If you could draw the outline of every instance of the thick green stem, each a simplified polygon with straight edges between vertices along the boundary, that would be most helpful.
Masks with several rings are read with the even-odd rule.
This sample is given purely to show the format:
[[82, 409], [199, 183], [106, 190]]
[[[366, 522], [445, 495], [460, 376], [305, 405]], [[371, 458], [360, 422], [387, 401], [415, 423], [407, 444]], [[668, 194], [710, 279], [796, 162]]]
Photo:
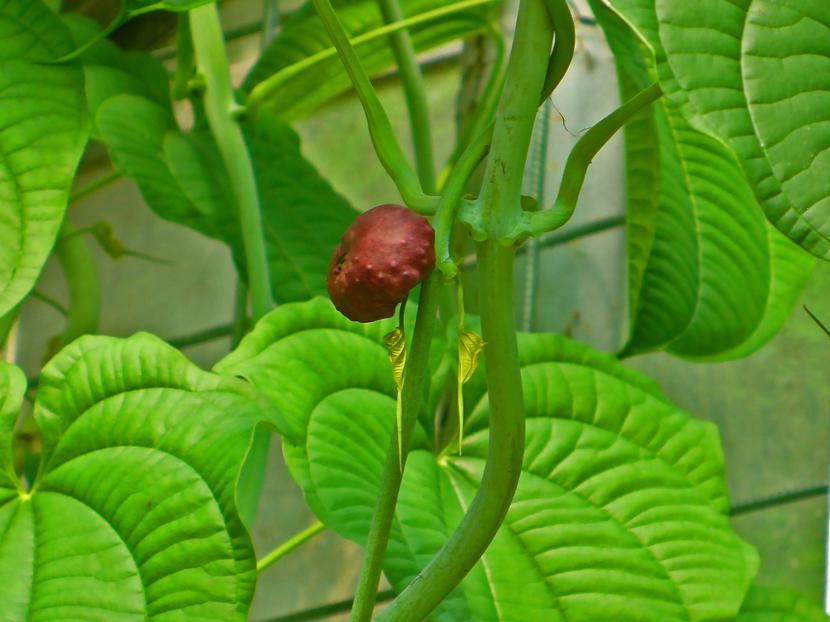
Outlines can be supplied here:
[[546, 75], [548, 54], [553, 37], [553, 27], [542, 0], [522, 0], [519, 8], [515, 35], [502, 96], [496, 118], [492, 144], [484, 179], [484, 186], [479, 201], [482, 208], [482, 226], [489, 236], [499, 239], [507, 236], [522, 220], [520, 198], [524, 167], [532, 134], [532, 130]]
[[484, 552], [497, 531], [510, 505], [521, 470], [524, 441], [524, 417], [512, 301], [513, 250], [493, 240], [479, 245], [481, 288], [480, 292], [482, 333], [487, 344], [485, 356], [490, 408], [490, 437], [487, 463], [481, 485], [465, 517], [445, 545], [419, 575], [377, 618], [377, 622], [420, 622], [448, 595], [470, 570]]
[[422, 284], [417, 315], [412, 342], [407, 355], [401, 399], [402, 419], [401, 434], [402, 464], [399, 460], [397, 429], [393, 430], [378, 493], [377, 501], [367, 540], [366, 551], [359, 578], [351, 618], [352, 622], [366, 622], [371, 619], [388, 539], [398, 497], [410, 439], [416, 422], [418, 411], [424, 399], [425, 386], [429, 373], [429, 351], [434, 329], [441, 280], [435, 274]]
[[96, 333], [100, 312], [100, 292], [98, 276], [89, 249], [83, 236], [75, 235], [75, 228], [65, 221], [62, 231], [62, 236], [56, 247], [57, 258], [65, 277], [69, 292], [68, 312], [65, 329], [61, 337], [61, 345], [66, 345], [82, 335]]
[[732, 517], [763, 510], [819, 496], [826, 496], [828, 493], [828, 484], [820, 484], [813, 486], [784, 492], [762, 498], [733, 505], [730, 510], [730, 516]]
[[316, 522], [292, 537], [277, 547], [261, 559], [257, 561], [257, 574], [271, 566], [281, 559], [307, 542], [315, 536], [323, 532], [326, 528], [324, 524], [320, 522]]
[[[393, 33], [389, 37], [396, 60], [406, 99], [410, 121], [410, 127], [415, 154], [417, 172], [423, 191], [433, 195], [436, 191], [436, 179], [431, 130], [424, 78], [417, 61], [413, 44], [408, 30], [404, 29]], [[388, 25], [402, 20], [403, 16], [398, 0], [378, 0], [384, 20]]]
[[455, 588], [483, 554], [502, 523], [514, 495], [521, 469], [524, 444], [524, 412], [513, 313], [513, 271], [514, 247], [500, 242], [522, 219], [520, 199], [523, 174], [537, 108], [546, 76], [548, 55], [553, 37], [553, 27], [542, 0], [521, 0], [505, 84], [495, 121], [494, 133], [479, 204], [482, 210], [481, 226], [486, 237], [477, 247], [480, 271], [480, 307], [483, 338], [487, 343], [485, 359], [490, 409], [490, 430], [488, 456], [481, 485], [464, 518], [444, 546], [404, 591], [377, 618], [378, 622], [420, 622]]
[[209, 4], [190, 11], [190, 19], [198, 70], [205, 80], [206, 88], [204, 99], [207, 120], [225, 163], [239, 208], [248, 274], [248, 283], [252, 300], [252, 315], [255, 322], [272, 309], [273, 305], [267, 256], [262, 224], [259, 199], [253, 165], [244, 137], [237, 121], [239, 107], [234, 97], [218, 11], [216, 4]]

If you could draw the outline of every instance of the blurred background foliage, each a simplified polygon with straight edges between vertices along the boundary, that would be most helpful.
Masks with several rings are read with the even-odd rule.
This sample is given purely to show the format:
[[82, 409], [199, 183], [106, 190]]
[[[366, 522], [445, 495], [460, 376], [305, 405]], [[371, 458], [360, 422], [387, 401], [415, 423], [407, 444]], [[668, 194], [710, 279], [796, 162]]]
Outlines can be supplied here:
[[[802, 304], [830, 323], [830, 264], [820, 262], [783, 330], [760, 351], [741, 361], [711, 364], [690, 363], [661, 353], [632, 357], [626, 363], [656, 379], [670, 399], [694, 415], [717, 423], [721, 432], [736, 530], [759, 549], [762, 561], [758, 583], [793, 587], [816, 598], [823, 597], [827, 508], [823, 487], [827, 479], [830, 421], [830, 340], [803, 310]], [[160, 219], [147, 208], [133, 182], [121, 180], [75, 203], [68, 218], [80, 228], [106, 220], [126, 248], [164, 260], [158, 263], [130, 256], [115, 261], [90, 242], [102, 284], [101, 333], [126, 336], [142, 329], [172, 339], [228, 323], [232, 317], [236, 276], [227, 246]], [[525, 290], [528, 253], [516, 263], [517, 319], [528, 317], [527, 304], [532, 304], [533, 330], [560, 332], [610, 352], [619, 349], [626, 334], [626, 280], [624, 231], [620, 227], [540, 251], [532, 297]], [[359, 104], [348, 92], [326, 104], [295, 125], [303, 140], [303, 153], [333, 186], [361, 210], [400, 198], [374, 155]], [[586, 19], [577, 23], [578, 44], [574, 64], [545, 112], [550, 130], [543, 172], [548, 195], [556, 189], [567, 153], [581, 131], [616, 107], [618, 99], [613, 60], [599, 28]], [[263, 573], [250, 619], [261, 620], [351, 596], [361, 556], [357, 547], [328, 532]], [[260, 556], [314, 520], [284, 467], [275, 441], [254, 538]], [[449, 45], [427, 55], [426, 75], [437, 162], [445, 161], [453, 147], [460, 76], [460, 45]], [[625, 213], [622, 143], [618, 137], [593, 162], [576, 215], [564, 231]], [[260, 0], [227, 0], [221, 5], [237, 82], [248, 72], [259, 49]], [[36, 298], [29, 298], [17, 338], [19, 363], [33, 377], [46, 355], [47, 338], [62, 331], [61, 313]], [[167, 59], [175, 32], [175, 16], [159, 12], [141, 17], [119, 28], [113, 36], [122, 46], [149, 49]], [[375, 82], [403, 144], [410, 145], [404, 100], [395, 74], [386, 74]], [[67, 0], [64, 6], [106, 24], [117, 14], [117, 0]], [[229, 336], [184, 349], [200, 365], [209, 366], [230, 349]], [[102, 149], [88, 151], [76, 187], [81, 187], [109, 172], [110, 166]], [[65, 285], [57, 264], [52, 259], [35, 290], [57, 300], [66, 300]], [[755, 500], [811, 488], [802, 500], [753, 510]], [[471, 269], [466, 282], [467, 301], [473, 312], [476, 304], [475, 275]], [[298, 3], [280, 1], [280, 12], [290, 12]], [[537, 149], [532, 165], [542, 160]], [[576, 6], [587, 17], [586, 6]]]

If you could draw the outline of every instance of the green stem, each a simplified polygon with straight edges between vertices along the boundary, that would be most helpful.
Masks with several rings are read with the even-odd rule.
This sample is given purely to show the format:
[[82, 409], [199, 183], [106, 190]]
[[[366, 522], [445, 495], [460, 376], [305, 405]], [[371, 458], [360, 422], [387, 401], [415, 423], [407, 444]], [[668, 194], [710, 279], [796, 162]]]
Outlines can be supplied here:
[[187, 98], [190, 94], [190, 83], [195, 71], [195, 61], [189, 16], [185, 13], [179, 13], [177, 17], [176, 48], [176, 63], [172, 89], [172, 97], [177, 101]]
[[491, 39], [495, 45], [495, 56], [488, 81], [482, 92], [480, 99], [471, 118], [464, 126], [461, 131], [458, 143], [443, 170], [438, 184], [443, 186], [442, 180], [446, 178], [459, 160], [471, 139], [480, 135], [482, 131], [492, 123], [504, 86], [505, 70], [505, 47], [504, 42], [498, 30], [491, 26], [488, 30]]
[[70, 196], [70, 205], [103, 188], [124, 177], [123, 173], [119, 171], [112, 171], [78, 190]]
[[436, 319], [436, 312], [441, 284], [437, 275], [433, 275], [422, 284], [412, 342], [407, 355], [401, 399], [402, 418], [401, 443], [403, 448], [402, 463], [399, 463], [397, 428], [392, 433], [377, 497], [377, 502], [367, 538], [366, 552], [359, 577], [351, 618], [352, 622], [367, 622], [372, 616], [386, 548], [402, 479], [403, 468], [406, 462], [408, 445], [415, 426], [418, 411], [424, 399], [424, 392], [429, 372], [429, 352]]
[[31, 290], [30, 294], [31, 298], [39, 301], [52, 308], [65, 318], [69, 315], [69, 311], [65, 306], [55, 299], [36, 290]]
[[803, 306], [804, 310], [823, 332], [828, 336], [830, 336], [830, 329], [822, 323], [822, 322], [807, 306]]
[[253, 320], [257, 321], [272, 309], [273, 305], [267, 256], [262, 224], [259, 199], [252, 161], [240, 127], [236, 119], [240, 109], [234, 97], [218, 11], [216, 4], [208, 4], [190, 11], [191, 28], [198, 69], [205, 80], [206, 86], [204, 101], [207, 120], [219, 148], [228, 171], [239, 208], [248, 274], [248, 285], [251, 291]]
[[[428, 23], [462, 11], [481, 6], [498, 2], [498, 0], [462, 0], [461, 2], [431, 10], [375, 29], [346, 40], [354, 48], [358, 48], [362, 45], [390, 35], [399, 31]], [[299, 74], [309, 73], [314, 66], [338, 55], [338, 50], [335, 46], [318, 52], [286, 67], [258, 84], [251, 92], [246, 102], [247, 108], [251, 111], [255, 111], [258, 107], [263, 106], [272, 95], [281, 89], [286, 82]]]
[[248, 302], [248, 290], [243, 280], [239, 278], [237, 284], [235, 293], [233, 323], [232, 324], [232, 340], [231, 347], [235, 348], [241, 341], [248, 329], [248, 312], [247, 308]]
[[278, 546], [264, 557], [257, 561], [257, 573], [260, 573], [287, 555], [307, 542], [315, 536], [323, 532], [326, 528], [324, 524], [318, 521], [311, 525], [307, 528], [293, 536], [283, 543]]
[[[593, 235], [624, 226], [625, 222], [625, 216], [614, 216], [580, 225], [572, 226], [566, 230], [542, 235], [537, 238], [540, 250], [562, 245]], [[477, 265], [477, 260], [473, 254], [464, 258], [461, 264], [461, 269], [471, 269]], [[517, 249], [516, 255], [520, 256], [528, 252], [528, 245], [523, 245]]]
[[573, 214], [589, 165], [597, 153], [620, 128], [644, 108], [652, 103], [662, 95], [661, 87], [656, 83], [641, 92], [589, 129], [578, 141], [568, 156], [559, 191], [552, 209], [529, 215], [529, 224], [525, 223], [523, 232], [519, 226], [519, 235], [528, 233], [536, 235], [557, 229], [566, 223]]
[[[434, 194], [436, 190], [436, 181], [431, 132], [425, 82], [416, 58], [414, 47], [408, 30], [404, 29], [389, 35], [391, 44], [399, 70], [408, 108], [413, 145], [415, 153], [416, 167], [422, 188], [428, 194]], [[386, 24], [402, 21], [403, 15], [398, 0], [379, 0], [380, 9]]]
[[490, 410], [489, 449], [482, 482], [466, 514], [445, 545], [410, 584], [377, 618], [378, 622], [419, 622], [433, 610], [461, 581], [482, 555], [500, 527], [515, 492], [521, 470], [524, 442], [524, 412], [513, 311], [513, 274], [514, 248], [500, 242], [522, 218], [520, 199], [523, 174], [537, 108], [546, 74], [548, 55], [553, 37], [553, 27], [541, 0], [521, 0], [505, 84], [495, 121], [494, 132], [479, 204], [482, 210], [481, 224], [487, 239], [477, 245], [480, 274], [480, 308], [483, 339], [487, 342], [485, 362]]
[[211, 341], [230, 336], [232, 335], [235, 328], [235, 323], [227, 323], [178, 337], [168, 339], [167, 342], [172, 346], [178, 349], [182, 349], [202, 344]]
[[[326, 618], [341, 613], [349, 612], [352, 607], [354, 600], [350, 598], [333, 603], [294, 613], [285, 615], [270, 619], [266, 622], [304, 622]], [[379, 592], [376, 596], [376, 602], [379, 603], [390, 601], [394, 596], [394, 592], [390, 590]]]
[[448, 178], [441, 195], [435, 221], [435, 243], [436, 265], [446, 278], [453, 278], [457, 272], [457, 267], [451, 256], [450, 243], [458, 209], [468, 180], [488, 151], [492, 137], [492, 126], [477, 137], [464, 152]]
[[279, 17], [278, 4], [277, 0], [263, 0], [263, 16], [260, 40], [260, 48], [261, 52], [267, 49], [273, 39], [274, 33], [279, 22]]
[[100, 312], [100, 291], [98, 277], [88, 246], [82, 236], [74, 235], [75, 228], [65, 221], [62, 231], [61, 238], [56, 247], [57, 258], [65, 277], [69, 292], [69, 300], [66, 325], [61, 338], [61, 344], [66, 345], [82, 335], [96, 333]]
[[482, 208], [482, 228], [497, 239], [505, 237], [523, 220], [520, 199], [524, 168], [531, 139], [533, 126], [548, 66], [540, 59], [547, 59], [553, 37], [553, 28], [547, 12], [541, 0], [522, 0], [519, 7], [516, 30], [503, 91], [496, 119], [492, 144], [484, 179], [484, 186], [479, 201]]
[[737, 504], [731, 507], [730, 514], [732, 517], [767, 509], [790, 503], [820, 496], [824, 496], [828, 494], [828, 484], [822, 484], [806, 488], [781, 493], [764, 498]]
[[489, 240], [478, 247], [481, 275], [481, 317], [483, 338], [487, 343], [485, 358], [490, 408], [490, 437], [487, 461], [481, 485], [464, 518], [446, 544], [405, 590], [376, 618], [378, 622], [420, 622], [448, 595], [470, 570], [484, 552], [500, 526], [512, 499], [521, 470], [524, 441], [524, 416], [512, 300], [513, 249]]
[[[329, 0], [312, 0], [323, 24], [332, 41], [351, 80], [364, 111], [375, 150], [384, 168], [397, 186], [405, 204], [416, 213], [429, 214], [434, 212], [437, 198], [425, 194], [416, 175], [410, 166], [394, 134], [391, 123], [337, 16]], [[256, 106], [258, 86], [252, 93], [248, 106]]]

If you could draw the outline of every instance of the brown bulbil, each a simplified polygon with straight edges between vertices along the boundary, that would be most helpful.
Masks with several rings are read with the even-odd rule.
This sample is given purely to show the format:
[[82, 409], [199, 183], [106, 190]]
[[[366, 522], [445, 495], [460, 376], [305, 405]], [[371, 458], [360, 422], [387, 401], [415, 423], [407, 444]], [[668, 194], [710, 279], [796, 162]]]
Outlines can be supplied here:
[[369, 322], [393, 316], [396, 307], [411, 289], [430, 274], [435, 264], [434, 231], [426, 219], [399, 205], [386, 204], [378, 206], [360, 215], [344, 234], [330, 261], [327, 282], [328, 292], [337, 309], [352, 321]]

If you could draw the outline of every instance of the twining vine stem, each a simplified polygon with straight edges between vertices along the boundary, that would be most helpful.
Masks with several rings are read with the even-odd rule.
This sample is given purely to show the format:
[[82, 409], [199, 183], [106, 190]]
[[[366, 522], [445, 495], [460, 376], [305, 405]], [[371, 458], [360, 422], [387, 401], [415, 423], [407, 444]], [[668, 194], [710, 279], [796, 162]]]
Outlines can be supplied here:
[[58, 262], [64, 274], [69, 293], [68, 310], [65, 327], [59, 345], [66, 345], [82, 335], [96, 333], [100, 314], [100, 289], [98, 276], [95, 265], [85, 240], [79, 235], [74, 235], [76, 229], [66, 220], [61, 233], [61, 237], [55, 248]]
[[[240, 107], [236, 101], [231, 82], [229, 65], [217, 5], [210, 3], [190, 11], [189, 15], [197, 70], [205, 85], [203, 100], [206, 118], [229, 175], [238, 207], [246, 260], [252, 319], [255, 323], [273, 309], [273, 301], [260, 204], [253, 163], [239, 123]], [[270, 433], [259, 425], [254, 431], [238, 492], [239, 511], [245, 523], [250, 526], [256, 514], [270, 443]]]
[[253, 320], [258, 320], [272, 309], [273, 303], [259, 198], [253, 165], [242, 131], [237, 120], [239, 107], [235, 99], [230, 79], [229, 66], [217, 6], [212, 3], [190, 10], [190, 20], [198, 71], [204, 79], [206, 87], [204, 101], [207, 120], [218, 146], [229, 174], [239, 209], [248, 275], [248, 284], [251, 295]]
[[[380, 161], [389, 176], [395, 183], [406, 205], [415, 212], [429, 214], [434, 212], [437, 198], [426, 194], [421, 187], [420, 181], [408, 162], [396, 138], [390, 121], [348, 37], [343, 29], [329, 0], [313, 0], [315, 8], [344, 65], [363, 108], [374, 147]], [[249, 99], [249, 106], [255, 100], [256, 88]]]
[[[421, 185], [425, 193], [433, 195], [436, 191], [436, 176], [431, 131], [426, 93], [426, 86], [421, 69], [417, 61], [414, 47], [408, 30], [404, 29], [388, 35], [396, 59], [409, 113], [411, 134], [415, 153], [416, 168]], [[386, 24], [398, 22], [404, 18], [398, 0], [379, 0], [380, 9]]]
[[496, 116], [492, 142], [485, 171], [484, 184], [478, 203], [482, 216], [481, 224], [488, 238], [477, 245], [480, 275], [480, 311], [483, 337], [487, 344], [485, 362], [490, 410], [490, 435], [487, 460], [481, 484], [464, 518], [444, 546], [421, 572], [377, 618], [378, 622], [418, 622], [428, 615], [464, 577], [485, 551], [504, 519], [518, 483], [524, 448], [524, 411], [513, 309], [513, 264], [515, 251], [512, 245], [503, 245], [500, 240], [520, 222], [522, 215], [520, 199], [523, 174], [537, 108], [547, 72], [547, 61], [554, 33], [554, 28], [544, 4], [538, 0], [521, 0], [504, 89]]
[[417, 420], [417, 414], [423, 400], [426, 381], [429, 371], [429, 351], [435, 325], [440, 281], [435, 274], [422, 283], [412, 341], [408, 351], [401, 397], [402, 422], [401, 435], [402, 457], [399, 451], [397, 431], [393, 431], [378, 492], [378, 498], [367, 538], [366, 551], [358, 581], [351, 617], [352, 622], [366, 622], [371, 619], [376, 601], [376, 595], [385, 553], [406, 462], [407, 448]]

